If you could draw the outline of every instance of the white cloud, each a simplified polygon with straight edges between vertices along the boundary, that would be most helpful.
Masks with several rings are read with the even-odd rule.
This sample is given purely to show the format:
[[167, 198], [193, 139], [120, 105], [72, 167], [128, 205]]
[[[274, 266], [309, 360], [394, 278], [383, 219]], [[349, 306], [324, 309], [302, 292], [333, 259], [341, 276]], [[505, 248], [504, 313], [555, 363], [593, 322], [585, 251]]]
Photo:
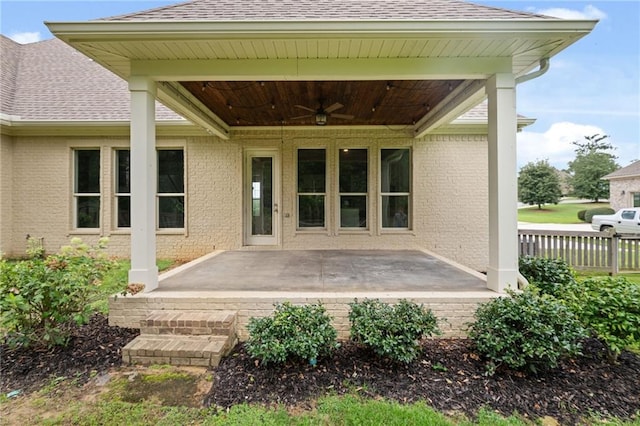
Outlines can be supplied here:
[[575, 150], [574, 141], [583, 141], [586, 136], [591, 136], [597, 134], [607, 134], [601, 128], [591, 125], [585, 125], [568, 122], [559, 122], [551, 125], [549, 129], [543, 133], [538, 133], [524, 130], [517, 135], [518, 147], [518, 169], [530, 162], [548, 159], [550, 164], [559, 169], [566, 169], [567, 163], [575, 158]]
[[591, 5], [586, 5], [582, 11], [563, 8], [556, 8], [540, 9], [536, 10], [537, 13], [549, 16], [551, 16], [563, 19], [572, 19], [576, 20], [593, 19], [603, 20], [607, 17], [606, 13]]
[[19, 33], [14, 33], [8, 36], [11, 39], [18, 43], [22, 44], [26, 44], [41, 41], [42, 39], [40, 32], [23, 32]]

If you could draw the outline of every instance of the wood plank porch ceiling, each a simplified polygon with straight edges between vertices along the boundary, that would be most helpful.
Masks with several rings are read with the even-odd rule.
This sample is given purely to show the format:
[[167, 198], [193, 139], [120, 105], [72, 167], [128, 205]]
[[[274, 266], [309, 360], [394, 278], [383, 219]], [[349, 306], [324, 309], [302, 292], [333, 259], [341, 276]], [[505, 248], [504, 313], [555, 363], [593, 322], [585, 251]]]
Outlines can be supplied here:
[[464, 80], [394, 80], [390, 81], [189, 81], [180, 82], [187, 90], [229, 126], [287, 126], [316, 125], [315, 114], [296, 105], [300, 105], [315, 110], [330, 107], [337, 103], [343, 106], [328, 113], [326, 125], [413, 125], [461, 84]]

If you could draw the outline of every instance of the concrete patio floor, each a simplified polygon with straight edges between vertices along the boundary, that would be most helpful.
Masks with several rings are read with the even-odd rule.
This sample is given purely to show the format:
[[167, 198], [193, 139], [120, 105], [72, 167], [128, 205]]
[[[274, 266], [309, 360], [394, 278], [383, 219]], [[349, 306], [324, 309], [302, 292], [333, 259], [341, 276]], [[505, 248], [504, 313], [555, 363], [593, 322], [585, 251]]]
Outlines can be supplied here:
[[450, 292], [487, 291], [486, 282], [479, 273], [465, 270], [422, 251], [414, 250], [241, 250], [217, 252], [162, 275], [157, 289], [152, 292], [199, 291], [227, 291], [242, 292], [261, 291], [326, 292], [381, 292], [435, 292], [443, 291]]

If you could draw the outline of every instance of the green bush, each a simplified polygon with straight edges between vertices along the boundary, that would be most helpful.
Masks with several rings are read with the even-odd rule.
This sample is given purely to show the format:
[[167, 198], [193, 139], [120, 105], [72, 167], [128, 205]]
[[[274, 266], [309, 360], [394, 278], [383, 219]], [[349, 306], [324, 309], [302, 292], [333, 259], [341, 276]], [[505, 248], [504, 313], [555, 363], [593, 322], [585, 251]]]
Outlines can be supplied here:
[[6, 342], [12, 346], [44, 345], [48, 346], [65, 345], [68, 341], [68, 328], [64, 326], [71, 321], [81, 324], [87, 322], [93, 311], [90, 304], [102, 295], [99, 288], [103, 274], [115, 264], [103, 254], [107, 239], [102, 239], [96, 247], [90, 247], [77, 238], [72, 240], [70, 246], [63, 247], [59, 253], [42, 259], [39, 255], [27, 260], [15, 262], [0, 261], [0, 306], [2, 327], [6, 333]]
[[529, 282], [537, 287], [544, 293], [554, 296], [558, 296], [563, 287], [571, 285], [575, 282], [575, 273], [563, 259], [548, 259], [530, 256], [524, 256], [519, 258], [519, 271]]
[[592, 221], [593, 216], [598, 215], [606, 215], [615, 213], [615, 210], [612, 209], [608, 207], [600, 207], [596, 208], [590, 209], [585, 212], [585, 221], [589, 223], [593, 222]]
[[469, 336], [474, 342], [479, 353], [489, 360], [488, 373], [493, 374], [497, 368], [504, 365], [512, 369], [535, 373], [557, 366], [560, 358], [579, 354], [581, 349], [581, 341], [588, 335], [573, 312], [554, 297], [528, 290], [521, 293], [510, 293], [510, 297], [500, 297], [480, 306], [475, 313], [475, 322], [470, 326]]
[[613, 363], [624, 348], [640, 342], [640, 284], [631, 282], [623, 277], [596, 277], [587, 279], [572, 286], [564, 292], [563, 298], [570, 308], [574, 311], [585, 327], [592, 331], [607, 347], [609, 361]]
[[274, 313], [271, 317], [257, 318], [250, 318], [248, 325], [249, 338], [246, 344], [247, 351], [252, 357], [260, 360], [262, 364], [277, 363], [283, 363], [293, 358], [308, 360], [313, 366], [322, 357], [330, 355], [332, 351], [338, 347], [336, 330], [331, 324], [331, 318], [320, 303], [302, 306], [295, 306], [288, 302], [281, 304], [276, 304]]
[[585, 215], [587, 211], [588, 210], [584, 209], [579, 211], [578, 210], [577, 215], [578, 219], [584, 222], [586, 221]]
[[406, 300], [401, 300], [395, 305], [389, 305], [375, 299], [361, 302], [356, 301], [350, 304], [351, 309], [349, 315], [351, 326], [351, 339], [370, 347], [377, 355], [390, 358], [394, 361], [408, 363], [414, 360], [420, 352], [420, 339], [436, 334], [440, 334], [437, 324], [437, 319], [431, 311], [422, 306]]

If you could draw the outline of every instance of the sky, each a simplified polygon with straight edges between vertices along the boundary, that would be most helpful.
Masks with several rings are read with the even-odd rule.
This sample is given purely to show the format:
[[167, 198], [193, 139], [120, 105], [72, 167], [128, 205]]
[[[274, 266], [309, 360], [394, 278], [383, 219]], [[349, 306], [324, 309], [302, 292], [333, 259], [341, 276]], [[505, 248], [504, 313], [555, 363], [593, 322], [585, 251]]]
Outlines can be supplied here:
[[[518, 134], [518, 168], [541, 159], [560, 169], [566, 169], [569, 162], [575, 158], [573, 141], [584, 141], [586, 136], [609, 135], [608, 142], [614, 146], [618, 164], [623, 167], [640, 158], [640, 0], [581, 1], [529, 0], [474, 0], [479, 4], [537, 13], [569, 19], [599, 19], [593, 32], [552, 58], [549, 71], [541, 77], [521, 84], [517, 88], [517, 113], [537, 120]], [[21, 0], [0, 0], [0, 33], [20, 43], [30, 43], [52, 38], [43, 21], [84, 21], [178, 3], [180, 0], [102, 0], [80, 1], [50, 0], [39, 1]]]

